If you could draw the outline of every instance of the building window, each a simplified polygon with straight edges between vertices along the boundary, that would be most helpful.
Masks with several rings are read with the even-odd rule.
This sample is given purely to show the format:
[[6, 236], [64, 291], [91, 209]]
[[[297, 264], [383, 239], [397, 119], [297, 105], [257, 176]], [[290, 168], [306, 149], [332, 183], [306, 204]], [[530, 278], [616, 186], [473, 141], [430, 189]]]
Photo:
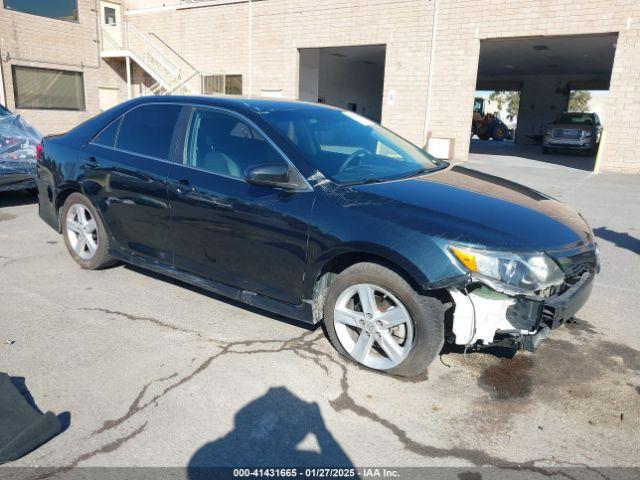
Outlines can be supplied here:
[[203, 87], [202, 89], [204, 94], [217, 94], [238, 95], [242, 95], [242, 75], [205, 75], [203, 78]]
[[12, 66], [15, 104], [16, 108], [31, 109], [85, 110], [85, 102], [83, 74], [78, 72], [17, 66]]
[[5, 9], [31, 14], [60, 20], [73, 21], [78, 22], [78, 13], [77, 0], [3, 0]]
[[116, 25], [116, 9], [111, 7], [106, 7], [105, 5], [104, 10], [104, 21], [105, 25]]
[[225, 75], [225, 94], [232, 95], [242, 95], [242, 75]]

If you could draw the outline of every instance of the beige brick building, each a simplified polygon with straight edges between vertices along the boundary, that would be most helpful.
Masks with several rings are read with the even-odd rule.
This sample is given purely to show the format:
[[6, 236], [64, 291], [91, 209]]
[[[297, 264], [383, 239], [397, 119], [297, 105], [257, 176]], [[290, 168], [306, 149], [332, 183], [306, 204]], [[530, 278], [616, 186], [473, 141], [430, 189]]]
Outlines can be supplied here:
[[[464, 161], [468, 155], [474, 97], [477, 88], [521, 90], [521, 101], [516, 142], [533, 144], [548, 120], [566, 108], [570, 90], [595, 88], [609, 90], [604, 115], [606, 138], [601, 150], [602, 170], [640, 173], [640, 0], [384, 0], [126, 0], [122, 1], [48, 0], [48, 4], [76, 5], [77, 20], [16, 11], [17, 0], [2, 0], [5, 8], [0, 10], [0, 50], [3, 84], [0, 89], [0, 99], [45, 133], [62, 132], [117, 101], [141, 94], [173, 92], [273, 96], [331, 103], [372, 117], [422, 147], [430, 137], [450, 141], [452, 159]], [[20, 83], [32, 78], [45, 84], [48, 77], [18, 67], [33, 67], [82, 73], [84, 106], [74, 97], [75, 110], [37, 108], [44, 99], [16, 101], [16, 74]], [[71, 76], [60, 84], [71, 85]]]

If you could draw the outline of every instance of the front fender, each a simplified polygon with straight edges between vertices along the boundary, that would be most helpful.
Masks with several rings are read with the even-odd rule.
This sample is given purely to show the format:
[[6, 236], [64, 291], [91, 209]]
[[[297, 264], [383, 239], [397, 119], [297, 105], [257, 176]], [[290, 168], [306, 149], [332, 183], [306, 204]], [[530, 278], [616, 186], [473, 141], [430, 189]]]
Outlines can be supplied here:
[[385, 263], [406, 279], [413, 287], [425, 291], [442, 288], [448, 285], [459, 283], [464, 274], [461, 270], [439, 246], [434, 243], [431, 248], [423, 248], [418, 244], [406, 242], [407, 248], [399, 249], [368, 241], [352, 241], [334, 245], [309, 262], [305, 276], [304, 298], [312, 298], [315, 283], [327, 265], [341, 257], [347, 258], [353, 255], [357, 259], [373, 261], [380, 260]]

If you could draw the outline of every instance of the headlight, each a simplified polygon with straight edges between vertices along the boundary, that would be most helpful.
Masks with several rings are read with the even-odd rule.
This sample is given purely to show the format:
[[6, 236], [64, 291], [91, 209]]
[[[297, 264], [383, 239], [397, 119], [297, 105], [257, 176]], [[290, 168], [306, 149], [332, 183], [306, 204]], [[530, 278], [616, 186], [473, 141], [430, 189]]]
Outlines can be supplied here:
[[564, 280], [564, 274], [554, 260], [544, 253], [513, 253], [481, 250], [463, 246], [451, 246], [450, 250], [460, 263], [471, 272], [480, 276], [488, 278], [515, 288], [520, 291], [531, 293], [556, 285], [561, 284]]
[[583, 130], [582, 132], [582, 136], [585, 137], [591, 137], [592, 135], [592, 131], [590, 130]]

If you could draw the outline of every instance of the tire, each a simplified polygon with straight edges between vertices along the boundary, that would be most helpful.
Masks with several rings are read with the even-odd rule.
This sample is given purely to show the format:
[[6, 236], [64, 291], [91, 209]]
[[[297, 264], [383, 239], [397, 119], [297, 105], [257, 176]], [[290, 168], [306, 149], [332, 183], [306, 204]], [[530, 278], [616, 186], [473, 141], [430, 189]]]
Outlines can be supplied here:
[[508, 133], [505, 128], [501, 125], [497, 125], [493, 130], [492, 135], [492, 137], [494, 141], [502, 141], [506, 138]]
[[542, 147], [542, 153], [544, 154], [548, 154], [550, 153], [550, 149], [546, 147]]
[[[83, 269], [96, 270], [105, 268], [113, 265], [118, 262], [108, 255], [109, 247], [109, 239], [101, 218], [89, 200], [83, 195], [79, 193], [71, 193], [60, 210], [60, 224], [66, 247], [72, 257]], [[92, 245], [88, 239], [90, 236], [94, 240]], [[84, 220], [80, 219], [84, 212]]]
[[[324, 321], [327, 334], [331, 343], [341, 355], [368, 368], [399, 376], [412, 377], [422, 374], [441, 350], [444, 340], [444, 308], [442, 302], [436, 298], [418, 294], [403, 278], [388, 268], [372, 263], [358, 263], [346, 269], [335, 278], [329, 288], [324, 306]], [[375, 312], [370, 316], [365, 313], [369, 308], [360, 306], [361, 291], [371, 299], [371, 291], [375, 300]], [[390, 320], [396, 323], [403, 321], [390, 329], [385, 325]], [[383, 315], [391, 311], [395, 312], [390, 315]]]

